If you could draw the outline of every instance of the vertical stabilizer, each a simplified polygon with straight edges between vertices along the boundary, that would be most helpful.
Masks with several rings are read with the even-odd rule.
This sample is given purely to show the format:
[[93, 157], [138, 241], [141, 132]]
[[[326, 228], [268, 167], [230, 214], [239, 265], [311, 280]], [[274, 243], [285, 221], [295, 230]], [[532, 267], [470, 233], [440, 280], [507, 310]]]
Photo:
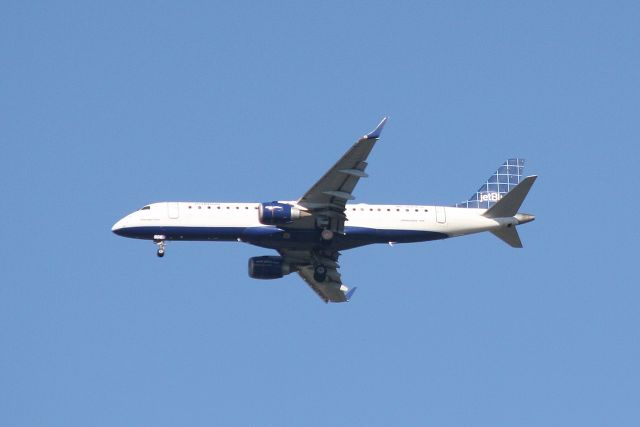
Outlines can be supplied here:
[[472, 195], [468, 201], [456, 204], [455, 206], [461, 208], [480, 208], [489, 209], [499, 200], [519, 184], [523, 177], [524, 163], [524, 159], [518, 158], [513, 158], [506, 161], [501, 165], [495, 173], [491, 175], [487, 181]]

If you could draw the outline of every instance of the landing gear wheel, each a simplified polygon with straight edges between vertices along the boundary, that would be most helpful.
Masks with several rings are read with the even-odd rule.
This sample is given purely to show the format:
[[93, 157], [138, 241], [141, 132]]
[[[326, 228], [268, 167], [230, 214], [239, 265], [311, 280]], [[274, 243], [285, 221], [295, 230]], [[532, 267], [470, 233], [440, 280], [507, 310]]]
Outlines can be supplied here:
[[157, 235], [159, 236], [154, 236], [154, 242], [156, 245], [158, 249], [157, 250], [157, 257], [161, 258], [162, 257], [164, 256], [165, 252], [165, 243], [164, 236], [162, 235]]
[[335, 233], [332, 231], [328, 229], [323, 229], [320, 234], [320, 244], [326, 247], [331, 245], [332, 244]]
[[328, 241], [332, 240], [334, 236], [334, 232], [328, 229], [323, 229], [320, 235], [323, 240]]
[[314, 269], [314, 279], [319, 282], [324, 282], [326, 278], [327, 269], [325, 266], [321, 265], [317, 265]]

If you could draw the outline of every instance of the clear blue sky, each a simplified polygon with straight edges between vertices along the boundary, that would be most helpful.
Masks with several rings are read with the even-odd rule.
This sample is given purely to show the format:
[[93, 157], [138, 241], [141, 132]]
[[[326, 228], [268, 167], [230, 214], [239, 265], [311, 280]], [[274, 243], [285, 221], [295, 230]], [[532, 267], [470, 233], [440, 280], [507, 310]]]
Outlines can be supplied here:
[[[533, 5], [511, 5], [507, 2], [264, 2], [8, 2], [0, 15], [0, 207], [0, 424], [8, 426], [222, 425], [255, 426], [519, 425], [632, 426], [640, 425], [640, 290], [638, 280], [638, 180], [640, 88], [640, 6], [635, 2], [537, 2]], [[513, 250], [489, 234], [424, 244], [364, 247], [343, 254], [343, 280], [360, 288], [350, 304], [324, 305], [295, 275], [271, 282], [250, 280], [246, 272], [247, 258], [271, 251], [242, 244], [174, 243], [160, 261], [151, 243], [119, 238], [109, 231], [115, 220], [151, 201], [252, 201], [297, 198], [360, 136], [388, 114], [391, 120], [370, 159], [369, 176], [357, 189], [357, 201], [384, 203], [453, 203], [465, 200], [506, 157], [526, 157], [526, 171], [540, 176], [523, 209], [539, 218], [520, 229], [525, 249]]]

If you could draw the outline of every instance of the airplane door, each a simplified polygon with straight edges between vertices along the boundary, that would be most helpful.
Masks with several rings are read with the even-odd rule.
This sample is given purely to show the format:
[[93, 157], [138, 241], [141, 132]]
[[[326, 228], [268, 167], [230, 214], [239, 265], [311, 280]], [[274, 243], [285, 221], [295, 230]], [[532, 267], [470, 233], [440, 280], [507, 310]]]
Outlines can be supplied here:
[[435, 207], [436, 213], [436, 219], [437, 223], [441, 223], [442, 224], [446, 223], [446, 214], [445, 207], [443, 206], [437, 206]]
[[177, 202], [169, 202], [168, 205], [168, 214], [169, 218], [174, 219], [180, 218], [179, 217], [179, 203]]

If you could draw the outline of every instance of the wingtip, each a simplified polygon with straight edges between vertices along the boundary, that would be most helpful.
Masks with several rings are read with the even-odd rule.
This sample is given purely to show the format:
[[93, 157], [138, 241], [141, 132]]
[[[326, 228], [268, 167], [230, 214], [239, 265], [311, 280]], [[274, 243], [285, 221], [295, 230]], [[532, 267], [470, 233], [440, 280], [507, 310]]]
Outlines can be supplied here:
[[364, 136], [364, 139], [375, 139], [379, 138], [386, 123], [388, 119], [388, 116], [385, 116], [376, 127], [373, 131], [369, 133]]
[[350, 301], [353, 295], [357, 289], [357, 287], [354, 287], [348, 291], [345, 295], [346, 300], [349, 301]]

